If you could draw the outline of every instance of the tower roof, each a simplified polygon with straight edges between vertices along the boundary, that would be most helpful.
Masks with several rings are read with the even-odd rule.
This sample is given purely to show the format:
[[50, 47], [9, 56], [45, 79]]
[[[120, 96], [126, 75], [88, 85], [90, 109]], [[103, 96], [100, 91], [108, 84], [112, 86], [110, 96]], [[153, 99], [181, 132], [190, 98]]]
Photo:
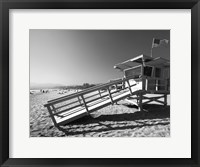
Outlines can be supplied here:
[[145, 65], [155, 65], [168, 66], [170, 65], [170, 61], [166, 59], [160, 57], [154, 58], [153, 58], [149, 56], [144, 55], [140, 55], [138, 56], [128, 60], [121, 63], [116, 64], [114, 67], [116, 69], [120, 69], [122, 71], [126, 70], [126, 69], [134, 67], [142, 64]]

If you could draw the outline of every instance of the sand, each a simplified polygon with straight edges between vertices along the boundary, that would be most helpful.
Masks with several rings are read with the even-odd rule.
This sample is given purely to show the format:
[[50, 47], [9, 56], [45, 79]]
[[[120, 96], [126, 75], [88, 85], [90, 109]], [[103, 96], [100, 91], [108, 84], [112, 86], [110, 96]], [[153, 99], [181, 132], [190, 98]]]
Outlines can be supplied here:
[[[123, 101], [118, 102], [118, 104], [111, 105], [96, 111], [87, 116], [63, 126], [59, 129], [55, 128], [47, 110], [43, 105], [49, 100], [69, 94], [76, 92], [72, 90], [64, 92], [62, 95], [59, 90], [55, 90], [48, 93], [42, 93], [38, 92], [36, 93], [30, 94], [30, 137], [94, 137], [170, 137], [170, 108], [169, 104], [165, 109], [162, 105], [153, 104], [145, 105], [144, 108], [147, 112], [139, 112], [137, 107], [123, 100]], [[170, 101], [170, 96], [168, 96], [168, 104]]]

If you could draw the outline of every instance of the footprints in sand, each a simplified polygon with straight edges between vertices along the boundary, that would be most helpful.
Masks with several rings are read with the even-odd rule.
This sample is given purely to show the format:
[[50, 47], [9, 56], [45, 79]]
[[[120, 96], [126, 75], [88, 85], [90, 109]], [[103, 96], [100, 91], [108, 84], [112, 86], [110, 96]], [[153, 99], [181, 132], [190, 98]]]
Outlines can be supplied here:
[[137, 111], [137, 107], [129, 107], [122, 102], [117, 105], [111, 105], [95, 112], [94, 112], [89, 116], [84, 117], [81, 119], [64, 126], [60, 130], [53, 126], [52, 121], [48, 115], [48, 111], [42, 106], [47, 101], [54, 98], [58, 96], [57, 92], [50, 92], [47, 94], [35, 94], [30, 96], [30, 109], [31, 107], [30, 116], [30, 137], [93, 137], [170, 137], [170, 112], [169, 107], [164, 110], [159, 106], [147, 106], [148, 112], [144, 114]]

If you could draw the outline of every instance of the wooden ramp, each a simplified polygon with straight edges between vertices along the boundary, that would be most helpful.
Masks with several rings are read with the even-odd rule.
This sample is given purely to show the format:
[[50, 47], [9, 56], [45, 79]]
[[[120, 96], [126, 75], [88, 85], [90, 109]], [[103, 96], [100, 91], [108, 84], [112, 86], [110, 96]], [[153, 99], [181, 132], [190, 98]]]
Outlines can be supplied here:
[[[78, 119], [91, 113], [92, 112], [102, 108], [111, 104], [113, 104], [121, 100], [138, 93], [138, 90], [134, 87], [138, 84], [135, 83], [131, 85], [130, 84], [129, 80], [133, 78], [126, 78], [124, 79], [120, 79], [104, 84], [98, 85], [70, 95], [62, 97], [49, 101], [48, 102], [48, 103], [44, 105], [48, 110], [51, 118], [54, 123], [57, 127]], [[119, 85], [122, 85], [119, 90]]]

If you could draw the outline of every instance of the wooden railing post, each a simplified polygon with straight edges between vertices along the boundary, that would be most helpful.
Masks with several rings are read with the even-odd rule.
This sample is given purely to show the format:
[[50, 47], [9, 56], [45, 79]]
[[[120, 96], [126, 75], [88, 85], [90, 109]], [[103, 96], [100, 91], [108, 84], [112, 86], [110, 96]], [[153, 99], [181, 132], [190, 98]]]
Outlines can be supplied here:
[[123, 89], [125, 89], [125, 81], [123, 79], [122, 84]]
[[78, 100], [80, 104], [82, 104], [81, 101], [81, 100], [78, 95]]
[[56, 113], [56, 109], [55, 109], [54, 105], [52, 105], [53, 111], [52, 113]]
[[145, 82], [145, 89], [147, 92], [148, 88], [148, 79], [146, 77]]
[[146, 77], [143, 76], [142, 79], [142, 90], [145, 90], [146, 81]]
[[101, 98], [102, 96], [101, 95], [101, 91], [99, 89], [98, 91]]
[[131, 87], [128, 79], [127, 81], [128, 87], [131, 94], [133, 94], [132, 89], [131, 91]]
[[158, 91], [158, 82], [160, 81], [156, 80], [155, 81], [155, 90]]
[[107, 88], [109, 95], [110, 99], [112, 104], [114, 104], [111, 93], [109, 87]]
[[142, 105], [143, 95], [141, 91], [139, 94], [139, 102], [138, 107], [139, 105], [139, 111], [143, 111], [143, 106]]
[[118, 89], [117, 84], [115, 84], [116, 91]]
[[81, 95], [81, 97], [82, 99], [87, 112], [89, 113], [89, 111], [85, 100], [83, 95]]
[[167, 94], [165, 92], [164, 97], [164, 105], [166, 108], [167, 104]]
[[58, 126], [53, 114], [51, 109], [49, 105], [48, 104], [47, 108], [51, 118], [56, 128]]

